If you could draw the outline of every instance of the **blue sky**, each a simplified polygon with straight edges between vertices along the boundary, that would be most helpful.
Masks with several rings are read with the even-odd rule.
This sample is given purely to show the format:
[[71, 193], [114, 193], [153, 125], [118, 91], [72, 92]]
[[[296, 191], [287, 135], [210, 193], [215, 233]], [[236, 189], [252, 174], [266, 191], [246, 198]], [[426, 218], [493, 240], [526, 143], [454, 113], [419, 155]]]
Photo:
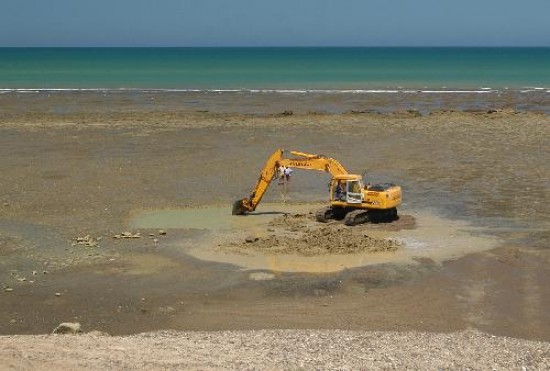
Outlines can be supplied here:
[[459, 1], [435, 0], [232, 0], [0, 0], [0, 46], [550, 46], [550, 0], [463, 0]]

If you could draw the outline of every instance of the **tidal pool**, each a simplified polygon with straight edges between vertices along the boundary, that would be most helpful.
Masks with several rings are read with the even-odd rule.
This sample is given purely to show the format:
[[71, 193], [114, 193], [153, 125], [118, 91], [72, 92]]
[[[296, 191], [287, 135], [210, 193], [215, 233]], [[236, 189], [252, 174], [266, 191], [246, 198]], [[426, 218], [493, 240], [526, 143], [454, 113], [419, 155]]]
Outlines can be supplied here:
[[[348, 254], [321, 254], [313, 256], [306, 256], [290, 253], [274, 254], [267, 251], [233, 248], [229, 251], [223, 247], [229, 244], [242, 241], [249, 236], [265, 236], [271, 233], [289, 232], [269, 226], [269, 222], [281, 215], [309, 214], [324, 205], [318, 204], [262, 204], [262, 210], [242, 216], [233, 216], [229, 205], [211, 207], [145, 211], [138, 213], [131, 219], [130, 226], [134, 228], [185, 229], [200, 229], [208, 232], [199, 238], [188, 238], [175, 242], [172, 247], [201, 260], [234, 264], [246, 269], [262, 269], [272, 271], [297, 272], [333, 272], [368, 265], [388, 263], [411, 263], [420, 258], [428, 258], [437, 263], [478, 251], [486, 250], [497, 246], [499, 239], [483, 234], [482, 230], [463, 221], [451, 220], [427, 211], [407, 211], [415, 217], [416, 225], [411, 229], [394, 230], [382, 228], [378, 225], [360, 227], [362, 232], [373, 238], [398, 240], [402, 245], [395, 251], [371, 252], [364, 252]], [[315, 228], [320, 225], [311, 220], [302, 226], [291, 226], [290, 230], [299, 240], [300, 236], [300, 228]]]

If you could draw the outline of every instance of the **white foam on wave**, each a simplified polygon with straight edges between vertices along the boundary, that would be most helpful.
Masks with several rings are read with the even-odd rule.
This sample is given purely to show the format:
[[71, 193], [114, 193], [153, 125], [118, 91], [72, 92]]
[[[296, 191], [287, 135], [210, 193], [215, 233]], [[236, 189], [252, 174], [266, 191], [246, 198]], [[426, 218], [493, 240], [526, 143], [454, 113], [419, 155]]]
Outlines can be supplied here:
[[369, 90], [363, 89], [243, 89], [242, 92], [257, 93], [271, 93], [294, 94], [352, 94], [375, 93], [399, 93], [399, 90], [392, 90], [380, 89], [376, 90], [370, 89]]
[[32, 93], [55, 92], [107, 92], [111, 93], [124, 92], [149, 92], [153, 93], [174, 92], [209, 93], [275, 93], [290, 94], [321, 93], [346, 93], [350, 94], [373, 93], [398, 93], [402, 91], [398, 90], [378, 89], [288, 89], [202, 89], [182, 89], [138, 88], [0, 88], [0, 93]]
[[530, 93], [537, 92], [537, 93], [544, 92], [546, 93], [550, 92], [550, 90], [546, 90], [549, 88], [525, 88], [521, 90], [520, 89], [520, 93]]
[[[112, 93], [124, 93], [128, 92], [145, 93], [237, 93], [266, 94], [400, 94], [484, 94], [501, 92], [501, 90], [487, 87], [483, 87], [478, 89], [462, 89], [454, 90], [444, 87], [440, 89], [333, 89], [251, 89], [247, 88], [227, 89], [203, 89], [169, 88], [165, 89], [161, 88], [0, 88], [0, 94], [13, 93], [45, 93], [68, 92], [89, 92]], [[539, 92], [549, 88], [527, 87], [522, 90], [516, 90], [522, 93]], [[549, 89], [544, 92], [550, 92]]]
[[405, 90], [401, 91], [402, 93], [409, 94], [446, 94], [450, 93], [455, 94], [484, 94], [498, 92], [500, 91], [491, 88], [491, 90]]
[[32, 93], [55, 92], [101, 92], [132, 91], [143, 91], [143, 89], [135, 89], [119, 88], [115, 89], [111, 88], [1, 88], [0, 92], [5, 93]]
[[422, 90], [417, 92], [420, 92], [418, 93], [435, 94], [441, 94], [441, 93], [445, 94], [449, 93], [458, 94], [484, 94], [496, 92], [499, 90]]
[[241, 91], [245, 92], [256, 93], [273, 93], [292, 94], [304, 94], [310, 92], [310, 90], [304, 89], [244, 89]]

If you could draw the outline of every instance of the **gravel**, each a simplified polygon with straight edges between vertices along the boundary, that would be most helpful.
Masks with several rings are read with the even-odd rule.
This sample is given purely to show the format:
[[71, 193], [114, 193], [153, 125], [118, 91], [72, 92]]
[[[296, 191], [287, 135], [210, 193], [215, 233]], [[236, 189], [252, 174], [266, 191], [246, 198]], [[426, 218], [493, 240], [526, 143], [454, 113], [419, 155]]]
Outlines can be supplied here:
[[241, 370], [254, 369], [417, 369], [430, 370], [434, 369], [533, 370], [550, 370], [550, 343], [494, 336], [471, 330], [454, 333], [385, 332], [368, 332], [333, 330], [261, 330], [257, 331], [188, 332], [165, 331], [120, 337], [87, 334], [83, 335], [70, 335], [0, 336], [0, 370], [21, 369], [91, 369], [95, 370], [116, 369], [237, 369]]

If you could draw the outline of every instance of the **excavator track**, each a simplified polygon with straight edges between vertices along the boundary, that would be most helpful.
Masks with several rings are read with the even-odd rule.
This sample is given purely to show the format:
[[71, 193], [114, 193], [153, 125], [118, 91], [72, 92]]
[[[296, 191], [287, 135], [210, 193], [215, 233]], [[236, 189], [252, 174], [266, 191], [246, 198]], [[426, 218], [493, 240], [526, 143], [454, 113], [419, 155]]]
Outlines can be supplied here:
[[330, 220], [333, 219], [332, 208], [330, 207], [324, 207], [326, 208], [321, 209], [316, 212], [316, 219], [317, 221], [322, 223], [326, 223]]
[[365, 210], [359, 209], [360, 210], [355, 210], [348, 212], [344, 218], [344, 224], [348, 226], [353, 226], [366, 223], [370, 221], [369, 214], [369, 212]]

